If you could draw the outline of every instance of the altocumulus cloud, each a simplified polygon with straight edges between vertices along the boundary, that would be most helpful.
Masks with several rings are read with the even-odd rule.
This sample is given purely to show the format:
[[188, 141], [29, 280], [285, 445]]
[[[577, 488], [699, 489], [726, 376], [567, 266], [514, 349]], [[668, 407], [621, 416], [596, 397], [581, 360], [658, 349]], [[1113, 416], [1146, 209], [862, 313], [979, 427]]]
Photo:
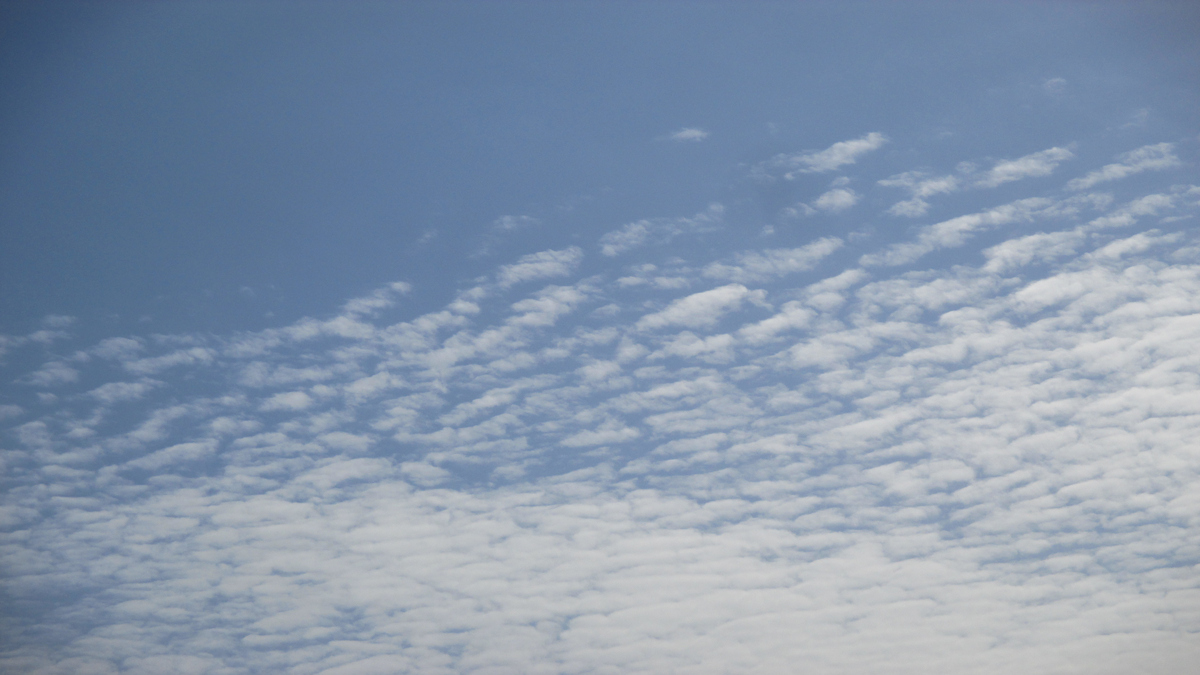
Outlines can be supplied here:
[[[59, 402], [4, 406], [2, 666], [13, 673], [729, 673], [840, 673], [1185, 672], [1200, 656], [1200, 355], [1200, 241], [1179, 219], [1195, 214], [1200, 190], [1178, 181], [1139, 195], [1080, 194], [1081, 188], [1161, 165], [1170, 150], [1148, 145], [1054, 190], [948, 217], [887, 246], [826, 236], [795, 248], [743, 248], [709, 257], [681, 244], [651, 263], [622, 264], [619, 254], [722, 228], [719, 207], [692, 217], [632, 222], [591, 242], [610, 267], [581, 277], [584, 247], [536, 252], [504, 265], [437, 312], [405, 316], [403, 283], [346, 303], [336, 315], [251, 334], [108, 340], [76, 351], [26, 336], [6, 336], [14, 385]], [[785, 172], [821, 172], [850, 165], [886, 139], [870, 135], [776, 162]], [[980, 180], [990, 184], [1049, 174], [1070, 152], [1056, 148], [998, 164]], [[958, 188], [958, 182], [915, 171], [884, 179], [920, 200]], [[931, 254], [969, 249], [951, 265]]]

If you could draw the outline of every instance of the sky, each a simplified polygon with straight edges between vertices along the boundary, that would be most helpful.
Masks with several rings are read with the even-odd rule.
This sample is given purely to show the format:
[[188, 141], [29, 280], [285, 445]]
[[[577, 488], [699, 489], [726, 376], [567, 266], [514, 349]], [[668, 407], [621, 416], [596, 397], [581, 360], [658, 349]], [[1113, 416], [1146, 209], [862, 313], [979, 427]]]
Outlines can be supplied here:
[[288, 3], [0, 3], [0, 672], [25, 674], [758, 673], [1182, 673], [1200, 657], [1200, 80], [1200, 10], [1186, 3]]

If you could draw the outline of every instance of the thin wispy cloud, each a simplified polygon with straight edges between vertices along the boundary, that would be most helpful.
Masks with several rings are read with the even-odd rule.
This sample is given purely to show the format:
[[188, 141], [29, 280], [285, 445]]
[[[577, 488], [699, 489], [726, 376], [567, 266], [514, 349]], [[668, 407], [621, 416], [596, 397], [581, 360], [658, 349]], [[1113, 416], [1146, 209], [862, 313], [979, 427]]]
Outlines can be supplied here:
[[954, 193], [964, 189], [987, 189], [1027, 178], [1048, 176], [1053, 173], [1059, 164], [1074, 157], [1074, 153], [1066, 148], [1054, 147], [1011, 160], [1002, 160], [994, 163], [992, 168], [980, 174], [976, 174], [977, 167], [974, 162], [960, 162], [958, 175], [933, 176], [924, 171], [909, 171], [877, 181], [877, 185], [907, 189], [912, 197], [894, 204], [887, 211], [890, 215], [904, 217], [921, 217], [929, 211], [930, 206], [929, 198], [942, 194]]
[[680, 142], [698, 142], [706, 140], [710, 136], [710, 132], [700, 128], [689, 127], [680, 129], [670, 134], [668, 138], [673, 141]]
[[930, 177], [927, 173], [916, 171], [910, 171], [877, 181], [880, 186], [905, 188], [911, 192], [912, 198], [904, 201], [898, 202], [888, 209], [888, 213], [897, 216], [915, 217], [923, 215], [927, 212], [930, 206], [926, 198], [941, 194], [951, 193], [957, 191], [961, 185], [958, 178], [952, 175], [936, 177]]
[[767, 177], [781, 173], [783, 178], [790, 180], [807, 173], [825, 173], [856, 163], [861, 156], [880, 148], [889, 141], [883, 133], [871, 132], [859, 138], [835, 143], [825, 150], [791, 154], [780, 154], [765, 162], [756, 165], [752, 170], [752, 175]]
[[1060, 77], [1056, 77], [1045, 80], [1042, 85], [1042, 89], [1047, 93], [1055, 95], [1062, 94], [1066, 90], [1068, 83], [1066, 79]]
[[989, 188], [998, 186], [1002, 184], [1027, 178], [1047, 176], [1054, 172], [1060, 163], [1073, 158], [1075, 154], [1068, 149], [1060, 147], [1055, 147], [1027, 155], [1014, 160], [1006, 160], [998, 162], [988, 171], [976, 179], [976, 185]]
[[499, 232], [511, 232], [527, 228], [539, 223], [538, 219], [529, 216], [521, 215], [506, 215], [498, 218], [492, 223], [492, 228]]
[[1174, 153], [1174, 145], [1170, 143], [1159, 143], [1152, 145], [1147, 145], [1119, 156], [1117, 162], [1109, 164], [1082, 177], [1068, 181], [1067, 188], [1073, 190], [1085, 190], [1101, 183], [1112, 181], [1149, 170], [1160, 170], [1178, 167], [1181, 163]]
[[514, 264], [502, 266], [497, 275], [497, 280], [502, 286], [507, 287], [520, 283], [534, 280], [568, 275], [577, 267], [583, 256], [582, 250], [576, 246], [571, 248], [555, 251], [545, 251], [524, 256]]
[[711, 229], [721, 222], [724, 206], [714, 203], [704, 211], [690, 218], [660, 219], [649, 219], [637, 221], [605, 234], [600, 238], [601, 252], [604, 256], [611, 257], [648, 245], [664, 245], [681, 234], [701, 232]]

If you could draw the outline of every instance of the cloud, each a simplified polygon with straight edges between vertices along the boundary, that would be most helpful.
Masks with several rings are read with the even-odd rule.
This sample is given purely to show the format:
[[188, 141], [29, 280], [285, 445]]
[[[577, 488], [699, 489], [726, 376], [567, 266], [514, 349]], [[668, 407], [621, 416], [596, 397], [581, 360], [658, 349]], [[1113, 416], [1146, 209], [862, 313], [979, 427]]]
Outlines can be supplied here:
[[604, 256], [612, 257], [643, 246], [664, 244], [683, 234], [712, 231], [721, 221], [725, 209], [721, 204], [713, 203], [705, 211], [688, 218], [642, 220], [627, 224], [619, 229], [607, 233], [600, 238], [601, 251]]
[[1141, 108], [1130, 116], [1130, 121], [1120, 126], [1121, 129], [1140, 128], [1144, 128], [1146, 125], [1150, 115], [1150, 109], [1146, 108]]
[[986, 211], [957, 217], [920, 229], [915, 240], [890, 246], [880, 253], [866, 254], [860, 258], [860, 264], [866, 266], [886, 265], [890, 266], [907, 264], [934, 250], [959, 246], [966, 242], [974, 233], [1002, 225], [1031, 220], [1039, 214], [1052, 211], [1055, 202], [1044, 198], [1032, 198], [1021, 200]]
[[844, 188], [837, 188], [824, 193], [813, 203], [815, 207], [822, 210], [832, 212], [840, 212], [848, 209], [854, 205], [860, 197], [852, 190]]
[[1055, 95], [1060, 94], [1065, 91], [1068, 83], [1064, 78], [1058, 77], [1050, 78], [1043, 82], [1042, 87], [1045, 92]]
[[411, 293], [411, 285], [404, 282], [394, 282], [378, 289], [369, 296], [352, 299], [343, 306], [343, 313], [352, 316], [372, 315], [381, 310], [393, 306], [399, 296]]
[[521, 215], [519, 216], [506, 215], [498, 218], [492, 223], [492, 229], [501, 232], [510, 232], [529, 227], [539, 223], [538, 219], [528, 216]]
[[669, 139], [678, 142], [699, 142], [707, 139], [710, 134], [708, 131], [698, 128], [683, 128], [669, 135]]
[[53, 361], [47, 363], [28, 377], [28, 381], [32, 384], [39, 387], [51, 387], [74, 382], [79, 378], [79, 371], [60, 361]]
[[975, 181], [975, 185], [988, 188], [1029, 177], [1038, 177], [1050, 175], [1062, 161], [1071, 159], [1075, 156], [1068, 148], [1054, 147], [1027, 155], [1014, 160], [1005, 160], [997, 163], [981, 177]]
[[796, 249], [770, 249], [739, 253], [734, 256], [735, 264], [731, 265], [717, 262], [712, 263], [704, 268], [704, 275], [708, 277], [743, 282], [763, 281], [768, 279], [813, 269], [818, 262], [842, 247], [844, 242], [840, 238], [826, 237]]
[[110, 405], [118, 402], [135, 400], [141, 398], [151, 391], [162, 383], [152, 380], [146, 380], [137, 382], [110, 382], [90, 391], [89, 395], [106, 404]]
[[880, 132], [871, 132], [860, 138], [836, 143], [822, 151], [792, 154], [781, 154], [755, 167], [752, 173], [763, 176], [768, 176], [777, 171], [782, 171], [785, 179], [791, 180], [804, 173], [821, 173], [831, 171], [846, 165], [853, 164], [864, 154], [878, 149], [888, 142], [888, 138]]
[[879, 185], [887, 187], [899, 187], [908, 189], [912, 195], [911, 199], [899, 202], [888, 209], [888, 213], [895, 216], [916, 217], [924, 215], [928, 210], [930, 205], [925, 199], [938, 194], [952, 193], [959, 189], [960, 183], [957, 177], [950, 175], [935, 177], [929, 177], [924, 172], [910, 171], [877, 181]]
[[1088, 189], [1100, 183], [1119, 179], [1149, 170], [1161, 170], [1180, 166], [1182, 162], [1173, 154], [1174, 146], [1171, 142], [1144, 146], [1119, 156], [1118, 161], [1091, 172], [1080, 178], [1073, 179], [1067, 183], [1067, 190], [1081, 190]]
[[1092, 220], [1088, 224], [1091, 228], [1102, 229], [1121, 227], [1127, 227], [1134, 224], [1143, 216], [1156, 215], [1163, 211], [1175, 207], [1175, 199], [1172, 195], [1162, 194], [1151, 194], [1133, 200], [1110, 213]]
[[273, 395], [260, 406], [262, 411], [301, 410], [311, 407], [314, 403], [313, 399], [306, 393], [302, 391], [294, 391], [292, 392], [282, 393]]
[[514, 264], [502, 266], [497, 275], [497, 280], [502, 287], [509, 287], [519, 283], [540, 279], [569, 275], [577, 267], [583, 256], [582, 249], [573, 246], [562, 250], [549, 250], [523, 256]]
[[637, 323], [639, 329], [654, 329], [672, 325], [681, 325], [695, 328], [713, 326], [723, 314], [740, 308], [743, 301], [761, 302], [765, 295], [763, 291], [752, 291], [740, 284], [735, 283], [690, 295], [673, 302], [663, 310], [643, 316]]

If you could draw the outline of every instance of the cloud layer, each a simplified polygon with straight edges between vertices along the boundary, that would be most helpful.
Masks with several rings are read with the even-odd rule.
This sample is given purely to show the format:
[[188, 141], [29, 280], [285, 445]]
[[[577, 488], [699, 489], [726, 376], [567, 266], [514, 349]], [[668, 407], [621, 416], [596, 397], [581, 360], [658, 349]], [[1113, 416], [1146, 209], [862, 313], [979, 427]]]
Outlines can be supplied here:
[[[803, 667], [821, 673], [1184, 672], [1200, 655], [1200, 379], [1200, 240], [1177, 220], [1195, 215], [1200, 189], [1184, 185], [1120, 199], [1078, 192], [1071, 183], [1052, 194], [987, 205], [915, 230], [907, 240], [884, 244], [826, 236], [792, 247], [743, 245], [714, 255], [688, 241], [722, 226], [719, 206], [690, 218], [636, 221], [576, 247], [536, 252], [500, 266], [436, 312], [405, 315], [406, 283], [348, 301], [336, 315], [257, 333], [116, 338], [67, 350], [68, 334], [6, 338], [14, 380], [29, 400], [4, 407], [2, 670], [17, 673], [779, 673]], [[795, 158], [792, 173], [842, 167], [884, 141], [874, 134]], [[981, 182], [1035, 175], [1070, 155], [1065, 149], [998, 163]], [[923, 173], [886, 178], [920, 199], [952, 189]], [[620, 255], [669, 243], [670, 252], [626, 265]], [[933, 253], [969, 249], [951, 265]], [[603, 273], [580, 273], [592, 259], [606, 262]]]

